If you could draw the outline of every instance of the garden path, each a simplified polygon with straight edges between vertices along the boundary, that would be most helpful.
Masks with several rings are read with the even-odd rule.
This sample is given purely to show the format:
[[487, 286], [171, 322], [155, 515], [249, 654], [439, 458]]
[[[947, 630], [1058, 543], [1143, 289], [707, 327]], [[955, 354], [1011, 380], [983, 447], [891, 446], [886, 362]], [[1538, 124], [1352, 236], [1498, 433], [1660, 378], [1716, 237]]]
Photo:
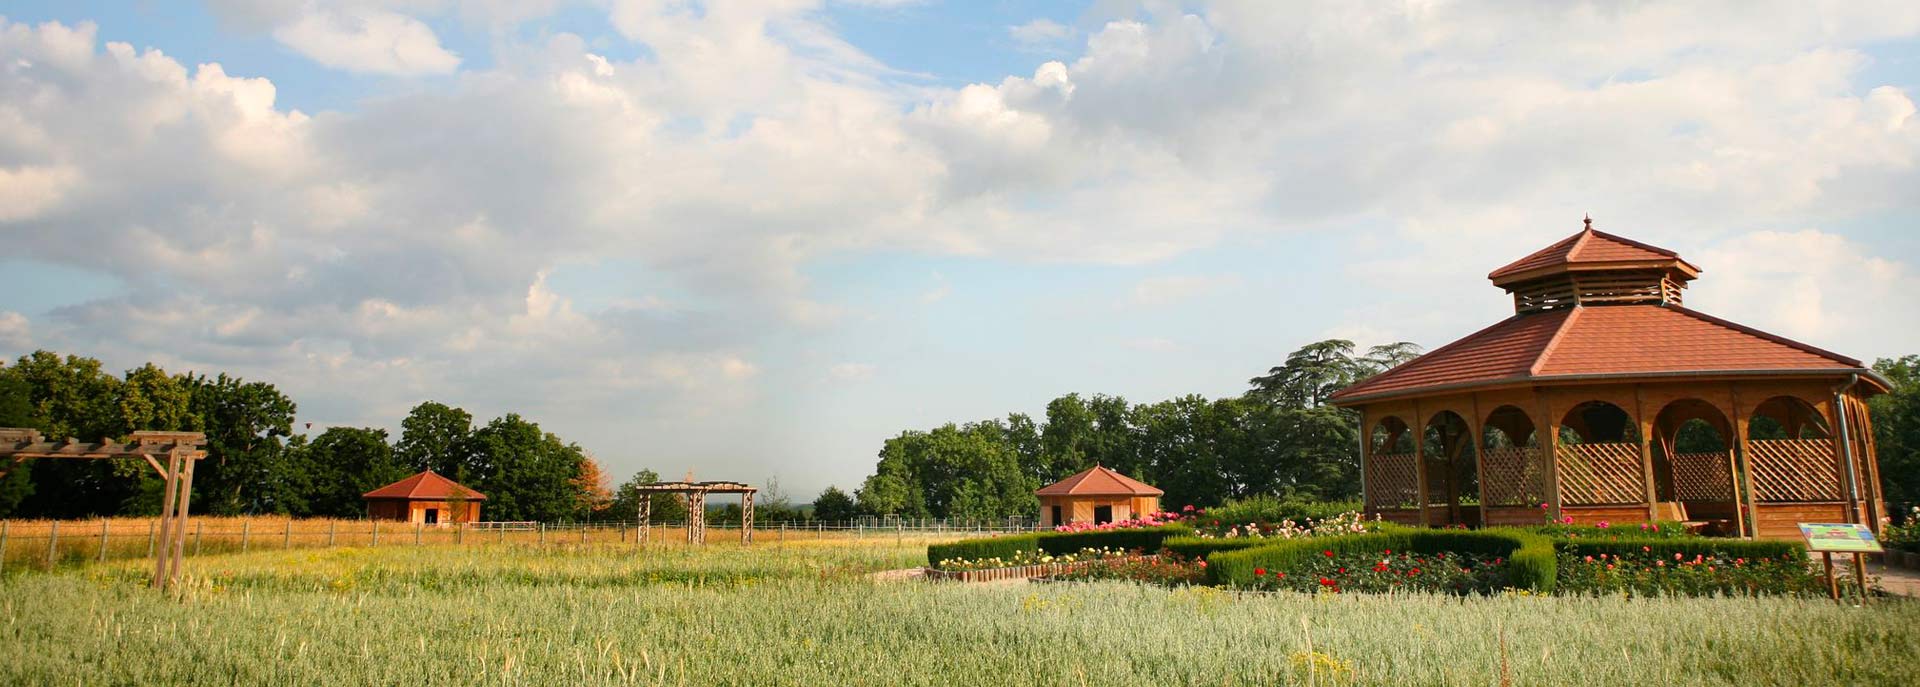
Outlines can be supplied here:
[[1910, 597], [1920, 597], [1920, 572], [1910, 569], [1888, 566], [1882, 561], [1867, 564], [1867, 574], [1879, 577], [1880, 586], [1891, 594]]

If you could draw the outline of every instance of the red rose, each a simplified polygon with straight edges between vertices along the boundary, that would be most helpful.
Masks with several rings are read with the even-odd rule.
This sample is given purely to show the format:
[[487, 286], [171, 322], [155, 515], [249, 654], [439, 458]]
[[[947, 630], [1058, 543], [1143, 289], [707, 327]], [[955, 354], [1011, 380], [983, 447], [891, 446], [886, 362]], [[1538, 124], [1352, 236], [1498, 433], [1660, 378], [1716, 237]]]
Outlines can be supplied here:
[[1334, 552], [1330, 550], [1324, 550], [1323, 553], [1324, 556], [1330, 558], [1334, 556]]
[[1266, 572], [1264, 568], [1256, 568], [1253, 573], [1257, 576], [1264, 576]]

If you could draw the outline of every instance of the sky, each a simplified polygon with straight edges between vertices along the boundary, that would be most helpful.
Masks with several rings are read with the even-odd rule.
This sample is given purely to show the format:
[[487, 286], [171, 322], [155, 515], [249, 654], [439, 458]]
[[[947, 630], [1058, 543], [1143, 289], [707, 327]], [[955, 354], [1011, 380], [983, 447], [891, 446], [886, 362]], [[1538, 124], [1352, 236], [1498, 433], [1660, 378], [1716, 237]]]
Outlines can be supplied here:
[[534, 0], [215, 0], [207, 2], [0, 2], [0, 356], [42, 349], [97, 357], [117, 371], [153, 361], [172, 371], [228, 372], [273, 383], [300, 403], [296, 427], [396, 426], [412, 405], [434, 399], [488, 418], [515, 411], [589, 451], [619, 480], [637, 470], [778, 484], [803, 499], [826, 486], [858, 487], [885, 439], [904, 430], [1032, 412], [1069, 391], [1152, 402], [1185, 394], [1232, 395], [1299, 345], [1326, 338], [1439, 346], [1511, 314], [1511, 300], [1484, 280], [1490, 270], [1575, 232], [1589, 212], [1596, 228], [1676, 250], [1704, 271], [1688, 292], [1688, 306], [1865, 360], [1920, 352], [1920, 116], [1920, 2], [1499, 3], [1025, 2]]

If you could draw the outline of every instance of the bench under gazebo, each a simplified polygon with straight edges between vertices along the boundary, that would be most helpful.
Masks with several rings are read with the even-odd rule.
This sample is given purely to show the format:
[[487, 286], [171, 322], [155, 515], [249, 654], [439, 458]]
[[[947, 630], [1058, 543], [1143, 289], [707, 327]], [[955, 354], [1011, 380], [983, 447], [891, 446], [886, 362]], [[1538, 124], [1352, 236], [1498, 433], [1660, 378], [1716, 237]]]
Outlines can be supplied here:
[[1332, 403], [1360, 411], [1363, 492], [1366, 512], [1391, 521], [1429, 526], [1536, 525], [1548, 517], [1589, 524], [1678, 520], [1726, 536], [1797, 538], [1799, 522], [1852, 522], [1878, 528], [1885, 511], [1866, 400], [1891, 386], [1857, 360], [1683, 307], [1683, 290], [1702, 271], [1673, 252], [1595, 230], [1589, 219], [1584, 230], [1489, 274], [1490, 281], [1513, 295], [1514, 316], [1334, 394]]

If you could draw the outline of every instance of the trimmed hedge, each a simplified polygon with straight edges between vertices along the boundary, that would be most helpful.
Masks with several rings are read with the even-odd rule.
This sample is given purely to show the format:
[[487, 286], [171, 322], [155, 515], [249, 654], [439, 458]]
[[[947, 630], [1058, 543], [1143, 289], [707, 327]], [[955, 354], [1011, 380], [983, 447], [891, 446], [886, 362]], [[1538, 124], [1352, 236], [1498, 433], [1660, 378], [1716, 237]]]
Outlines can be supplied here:
[[1075, 553], [1088, 548], [1111, 548], [1121, 550], [1140, 550], [1147, 553], [1158, 552], [1166, 540], [1173, 537], [1192, 534], [1193, 530], [1189, 525], [1164, 525], [1159, 527], [1123, 528], [1074, 532], [1037, 532], [1039, 547], [1046, 552], [1054, 555]]
[[1382, 526], [1381, 531], [1357, 535], [1289, 540], [1269, 545], [1214, 553], [1207, 557], [1207, 574], [1210, 584], [1246, 586], [1253, 582], [1256, 567], [1287, 571], [1314, 556], [1352, 554], [1370, 554], [1389, 549], [1429, 553], [1452, 552], [1502, 557], [1515, 586], [1544, 593], [1552, 591], [1557, 572], [1557, 561], [1552, 539], [1516, 529], [1462, 530], [1430, 530]]
[[1039, 551], [1039, 533], [1029, 533], [968, 539], [950, 543], [929, 545], [927, 552], [929, 565], [937, 567], [942, 560], [959, 559], [974, 559], [1000, 557], [1005, 558], [1023, 551]]
[[1560, 551], [1574, 556], [1623, 555], [1631, 557], [1650, 554], [1663, 559], [1678, 554], [1687, 557], [1698, 555], [1716, 555], [1754, 559], [1789, 557], [1805, 557], [1807, 550], [1802, 542], [1787, 540], [1751, 540], [1716, 538], [1628, 538], [1607, 540], [1582, 538], [1570, 539], [1554, 539], [1554, 546]]
[[1186, 560], [1202, 559], [1214, 553], [1224, 551], [1232, 551], [1268, 545], [1275, 541], [1256, 538], [1205, 538], [1194, 536], [1169, 537], [1162, 545], [1163, 549]]

